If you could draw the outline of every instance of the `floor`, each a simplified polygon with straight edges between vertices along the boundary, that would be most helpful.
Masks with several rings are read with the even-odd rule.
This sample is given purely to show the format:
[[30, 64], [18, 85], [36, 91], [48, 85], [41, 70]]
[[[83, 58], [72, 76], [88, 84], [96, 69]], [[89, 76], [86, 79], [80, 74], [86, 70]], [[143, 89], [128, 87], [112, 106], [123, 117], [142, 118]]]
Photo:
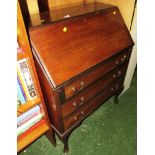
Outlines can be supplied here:
[[[137, 138], [136, 140], [137, 134], [137, 95], [137, 76], [135, 72], [132, 82], [131, 86], [120, 98], [119, 104], [117, 105], [113, 103], [113, 97], [109, 100], [97, 110], [89, 117], [83, 121], [82, 125], [76, 130], [72, 133], [69, 139], [69, 144], [70, 150], [68, 155], [136, 155], [137, 153]], [[63, 146], [61, 142], [57, 139], [57, 146], [54, 148], [44, 135], [40, 138], [18, 155], [63, 155]]]

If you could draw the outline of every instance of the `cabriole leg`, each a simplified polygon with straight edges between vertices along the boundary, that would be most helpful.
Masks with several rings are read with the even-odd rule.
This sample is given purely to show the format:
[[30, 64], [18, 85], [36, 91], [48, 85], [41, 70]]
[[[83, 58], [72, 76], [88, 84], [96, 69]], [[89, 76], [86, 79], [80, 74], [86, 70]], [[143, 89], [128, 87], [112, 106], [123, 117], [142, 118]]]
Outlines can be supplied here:
[[115, 96], [114, 97], [114, 103], [117, 104], [119, 103], [119, 96], [117, 95]]
[[119, 96], [123, 90], [124, 89], [124, 85], [123, 85], [119, 88], [118, 88], [115, 94], [114, 99], [114, 103], [117, 104], [119, 103]]
[[64, 153], [68, 153], [69, 151], [68, 140], [68, 136], [65, 136], [62, 140], [62, 141], [64, 145], [64, 151], [63, 149]]

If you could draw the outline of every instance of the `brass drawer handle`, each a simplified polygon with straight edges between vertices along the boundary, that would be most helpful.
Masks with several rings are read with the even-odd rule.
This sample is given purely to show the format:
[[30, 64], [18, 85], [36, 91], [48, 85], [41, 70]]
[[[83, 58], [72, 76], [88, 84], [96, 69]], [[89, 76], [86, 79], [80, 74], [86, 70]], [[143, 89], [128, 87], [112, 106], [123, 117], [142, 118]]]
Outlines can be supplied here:
[[117, 83], [115, 86], [116, 90], [119, 86]]
[[71, 88], [73, 92], [76, 92], [76, 88], [74, 87]]
[[80, 107], [84, 102], [84, 97], [81, 97], [80, 100], [81, 101], [79, 105]]
[[82, 110], [81, 113], [82, 117], [84, 114], [84, 112]]
[[72, 105], [76, 107], [78, 106], [76, 102], [73, 102]]
[[117, 61], [116, 59], [115, 64], [118, 65], [119, 63], [118, 59]]
[[80, 119], [82, 119], [84, 115], [85, 115], [83, 111], [81, 111], [81, 113], [79, 114], [81, 114], [79, 118]]
[[120, 85], [116, 84], [114, 89], [113, 87], [109, 89], [111, 90], [109, 91], [113, 92], [117, 90], [119, 86]]
[[[86, 84], [82, 81], [80, 84], [81, 86], [79, 91], [83, 89], [85, 85]], [[75, 93], [77, 90], [75, 87], [71, 87], [72, 91]]]
[[84, 88], [85, 84], [83, 81], [79, 84], [81, 85], [80, 89], [82, 90]]
[[113, 78], [117, 78], [121, 76], [122, 72], [121, 74], [121, 71], [119, 71], [115, 74], [113, 74]]
[[125, 54], [120, 60], [116, 60], [115, 63], [117, 65], [118, 65], [122, 64], [125, 60], [127, 56]]
[[80, 100], [83, 101], [84, 101], [84, 97], [81, 97]]
[[76, 116], [73, 118], [76, 122], [78, 120], [77, 116]]
[[114, 88], [111, 88], [110, 91], [113, 92], [114, 92]]
[[76, 121], [80, 119], [84, 116], [84, 112], [82, 110], [79, 117], [79, 118], [76, 116], [75, 116], [72, 118]]
[[124, 55], [124, 59], [128, 58], [127, 57], [127, 55]]
[[118, 65], [122, 64], [125, 60], [124, 58], [121, 58], [120, 62], [118, 59], [117, 61], [116, 59], [115, 64]]
[[122, 59], [121, 57], [121, 62], [122, 64], [125, 60], [124, 56]]

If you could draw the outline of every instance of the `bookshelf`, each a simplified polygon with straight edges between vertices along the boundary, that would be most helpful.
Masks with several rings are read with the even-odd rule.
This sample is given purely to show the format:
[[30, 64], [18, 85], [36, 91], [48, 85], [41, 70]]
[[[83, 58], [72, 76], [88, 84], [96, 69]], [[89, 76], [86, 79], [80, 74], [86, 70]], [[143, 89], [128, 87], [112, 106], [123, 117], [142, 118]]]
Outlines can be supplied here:
[[24, 132], [18, 137], [17, 138], [17, 152], [20, 152], [36, 140], [41, 136], [45, 134], [46, 136], [53, 145], [55, 146], [56, 143], [55, 140], [54, 134], [52, 129], [50, 126], [49, 120], [46, 108], [41, 90], [37, 74], [34, 63], [33, 58], [31, 51], [30, 46], [23, 19], [19, 3], [17, 0], [17, 41], [19, 46], [23, 51], [19, 53], [17, 53], [17, 61], [21, 60], [25, 58], [28, 59], [28, 65], [31, 75], [31, 76], [34, 86], [36, 92], [36, 96], [34, 99], [28, 100], [24, 104], [20, 105], [19, 106], [17, 109], [17, 118], [33, 108], [38, 105], [40, 109], [40, 112], [42, 116], [41, 120]]
[[19, 116], [28, 110], [28, 109], [32, 108], [42, 102], [41, 101], [41, 100], [38, 96], [37, 98], [31, 101], [29, 101], [25, 104], [24, 105], [20, 105], [17, 110], [17, 116]]

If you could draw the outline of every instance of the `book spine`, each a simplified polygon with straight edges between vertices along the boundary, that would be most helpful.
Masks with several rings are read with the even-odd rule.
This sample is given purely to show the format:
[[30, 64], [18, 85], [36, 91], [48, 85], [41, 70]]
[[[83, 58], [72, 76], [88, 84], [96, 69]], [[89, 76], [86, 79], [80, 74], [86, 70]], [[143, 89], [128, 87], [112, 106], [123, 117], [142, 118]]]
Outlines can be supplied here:
[[19, 84], [17, 80], [17, 94], [19, 98], [20, 102], [21, 100], [21, 104], [27, 103], [26, 102], [26, 101], [23, 95]]
[[28, 115], [31, 115], [36, 112], [39, 112], [40, 110], [40, 108], [37, 104], [36, 106], [30, 109], [18, 117], [17, 118], [17, 124], [22, 121], [28, 117], [30, 116]]
[[17, 75], [17, 80], [19, 84], [21, 90], [24, 97], [25, 101], [27, 101], [25, 92], [24, 91], [23, 87], [19, 78], [18, 73]]
[[20, 135], [18, 136], [17, 141], [19, 141], [23, 138], [34, 130], [41, 125], [45, 123], [45, 120], [43, 119], [39, 121], [34, 125], [26, 131]]
[[26, 58], [23, 59], [18, 61], [17, 62], [17, 71], [19, 75], [20, 81], [21, 79], [22, 84], [25, 89], [24, 88], [27, 98], [29, 99], [27, 100], [31, 100], [35, 98], [36, 97], [36, 93], [34, 85], [32, 79], [29, 68], [27, 62]]
[[18, 75], [22, 85], [25, 93], [26, 95], [27, 100], [29, 100], [29, 97], [28, 92], [22, 77], [21, 72], [20, 74], [19, 70], [17, 66], [17, 75]]
[[18, 94], [17, 96], [17, 109], [19, 107], [21, 103], [18, 97]]
[[35, 112], [29, 115], [29, 116], [22, 120], [18, 122], [17, 123], [17, 127], [21, 126], [22, 125], [34, 117], [40, 113], [40, 111], [36, 111], [38, 112]]
[[35, 124], [40, 120], [42, 119], [42, 114], [41, 113], [31, 119], [21, 126], [17, 128], [17, 136], [21, 135], [23, 133]]

